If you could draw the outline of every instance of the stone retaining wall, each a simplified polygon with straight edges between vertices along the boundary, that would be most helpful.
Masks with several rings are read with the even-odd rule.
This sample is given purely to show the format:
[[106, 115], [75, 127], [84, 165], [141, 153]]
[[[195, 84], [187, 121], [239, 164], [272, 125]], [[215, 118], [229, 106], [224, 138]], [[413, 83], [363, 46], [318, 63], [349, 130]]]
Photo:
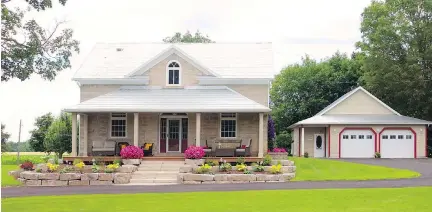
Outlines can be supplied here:
[[9, 175], [13, 176], [22, 183], [27, 186], [67, 186], [100, 185], [125, 184], [129, 183], [131, 178], [132, 172], [136, 171], [138, 167], [131, 165], [125, 165], [117, 169], [115, 173], [40, 173], [32, 171], [21, 171], [23, 170], [13, 171], [9, 172]]
[[[180, 168], [180, 172], [177, 179], [178, 183], [183, 184], [216, 184], [239, 183], [269, 182], [285, 182], [289, 181], [295, 177], [296, 168], [293, 161], [285, 160], [280, 160], [278, 161], [273, 161], [272, 164], [275, 165], [279, 162], [282, 166], [282, 174], [277, 174], [261, 173], [257, 172], [250, 174], [239, 174], [217, 173], [219, 168], [218, 166], [212, 167], [211, 172], [217, 174], [194, 174], [199, 167], [200, 166], [193, 166], [187, 165]], [[265, 173], [270, 171], [271, 166], [264, 166]], [[247, 166], [248, 170], [253, 170], [253, 167]], [[232, 166], [232, 171], [236, 170], [236, 166]]]

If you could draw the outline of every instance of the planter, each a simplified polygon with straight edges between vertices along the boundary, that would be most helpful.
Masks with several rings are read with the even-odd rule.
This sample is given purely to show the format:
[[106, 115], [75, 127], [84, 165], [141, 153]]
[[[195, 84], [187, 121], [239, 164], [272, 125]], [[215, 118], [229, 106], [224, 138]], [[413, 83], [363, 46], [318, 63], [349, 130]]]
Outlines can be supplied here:
[[273, 160], [287, 160], [288, 158], [288, 153], [286, 152], [268, 152], [268, 156], [269, 155], [271, 156]]
[[122, 163], [125, 165], [139, 165], [141, 163], [141, 159], [122, 159]]
[[205, 163], [205, 159], [185, 159], [185, 163], [186, 165], [195, 166], [199, 166], [204, 164]]

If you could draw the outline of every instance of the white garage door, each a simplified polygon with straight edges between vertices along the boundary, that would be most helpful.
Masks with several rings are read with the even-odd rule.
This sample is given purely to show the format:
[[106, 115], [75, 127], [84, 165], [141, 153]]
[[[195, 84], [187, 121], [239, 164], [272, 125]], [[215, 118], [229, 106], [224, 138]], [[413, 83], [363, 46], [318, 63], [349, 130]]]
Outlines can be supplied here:
[[369, 130], [347, 130], [342, 133], [341, 140], [341, 158], [373, 158], [375, 151], [375, 136], [373, 132]]
[[414, 158], [414, 136], [411, 130], [386, 130], [381, 133], [380, 146], [381, 158]]

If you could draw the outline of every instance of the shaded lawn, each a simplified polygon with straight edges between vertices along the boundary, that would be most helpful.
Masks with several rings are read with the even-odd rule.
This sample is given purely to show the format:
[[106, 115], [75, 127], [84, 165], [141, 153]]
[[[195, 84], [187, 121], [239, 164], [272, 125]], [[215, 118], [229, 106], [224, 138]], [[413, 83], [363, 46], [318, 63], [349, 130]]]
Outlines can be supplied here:
[[367, 180], [390, 179], [409, 178], [420, 177], [419, 173], [413, 171], [393, 168], [378, 166], [354, 163], [334, 160], [309, 158], [290, 157], [289, 159], [294, 161], [296, 166], [296, 176], [293, 181], [314, 181], [337, 180]]
[[1, 168], [1, 186], [14, 186], [21, 185], [21, 183], [13, 178], [13, 177], [8, 175], [8, 172], [13, 170], [17, 170], [20, 168], [16, 165], [3, 165], [2, 163]]
[[7, 211], [57, 212], [72, 212], [81, 211], [96, 212], [100, 211], [135, 212], [147, 211], [158, 212], [164, 211], [169, 212], [191, 212], [214, 211], [235, 212], [239, 211], [256, 212], [268, 211], [277, 212], [295, 211], [300, 212], [318, 211], [323, 212], [356, 212], [360, 211], [365, 212], [371, 211], [376, 212], [390, 211], [395, 212], [420, 211], [430, 211], [431, 206], [430, 197], [432, 187], [419, 187], [417, 188], [342, 189], [296, 190], [252, 191], [224, 192], [207, 192], [128, 194], [112, 195], [106, 194], [90, 195], [47, 196], [31, 197], [9, 198], [2, 199], [2, 210]]

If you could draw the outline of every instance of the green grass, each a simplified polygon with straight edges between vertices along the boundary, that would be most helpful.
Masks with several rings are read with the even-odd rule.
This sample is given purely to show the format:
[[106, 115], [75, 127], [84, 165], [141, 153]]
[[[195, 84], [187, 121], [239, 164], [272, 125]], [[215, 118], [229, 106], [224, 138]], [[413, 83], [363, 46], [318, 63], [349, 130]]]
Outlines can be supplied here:
[[20, 185], [20, 182], [16, 180], [11, 176], [8, 175], [9, 170], [10, 171], [19, 169], [20, 168], [16, 165], [3, 165], [2, 163], [1, 170], [1, 185], [2, 187], [7, 186], [15, 186]]
[[143, 211], [160, 212], [195, 212], [212, 211], [235, 212], [241, 211], [254, 212], [270, 211], [275, 212], [284, 212], [288, 211], [305, 212], [315, 211], [326, 212], [382, 212], [386, 211], [399, 212], [416, 211], [414, 212], [430, 211], [431, 206], [430, 197], [432, 187], [421, 187], [417, 188], [391, 188], [369, 189], [330, 189], [308, 190], [284, 190], [262, 191], [216, 192], [163, 193], [131, 194], [110, 195], [106, 194], [94, 195], [45, 196], [34, 197], [2, 198], [2, 210], [7, 211], [57, 212], [104, 212], [108, 211], [127, 212], [139, 212]]
[[412, 178], [420, 176], [420, 174], [416, 172], [408, 170], [399, 169], [370, 165], [362, 164], [340, 161], [324, 159], [290, 157], [289, 159], [294, 161], [296, 166], [296, 176], [293, 181], [315, 181], [338, 180], [368, 180], [389, 179]]
[[24, 161], [29, 160], [35, 164], [38, 163], [42, 163], [44, 162], [42, 158], [44, 156], [42, 155], [20, 155], [19, 160], [18, 162], [17, 157], [16, 155], [7, 154], [3, 154], [2, 153], [1, 158], [2, 165], [17, 165], [23, 162]]

